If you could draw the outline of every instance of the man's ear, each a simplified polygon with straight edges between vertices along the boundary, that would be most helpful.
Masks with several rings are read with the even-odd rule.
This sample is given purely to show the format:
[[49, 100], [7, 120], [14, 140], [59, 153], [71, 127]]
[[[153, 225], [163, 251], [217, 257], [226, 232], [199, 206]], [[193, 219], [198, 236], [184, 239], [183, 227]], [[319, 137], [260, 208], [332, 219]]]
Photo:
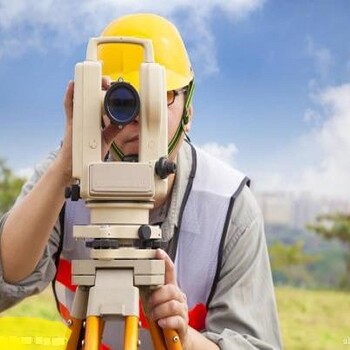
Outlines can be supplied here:
[[185, 126], [185, 131], [188, 133], [189, 132], [191, 128], [191, 124], [193, 115], [193, 108], [192, 104], [191, 104], [188, 110], [188, 117], [187, 115], [188, 121]]

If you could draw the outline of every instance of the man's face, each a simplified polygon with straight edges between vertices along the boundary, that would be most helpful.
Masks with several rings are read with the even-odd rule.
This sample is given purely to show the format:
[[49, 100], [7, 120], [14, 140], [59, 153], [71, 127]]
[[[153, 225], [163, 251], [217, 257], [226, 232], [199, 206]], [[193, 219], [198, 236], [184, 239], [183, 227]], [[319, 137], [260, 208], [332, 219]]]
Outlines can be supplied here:
[[[114, 141], [121, 151], [126, 155], [138, 154], [139, 146], [139, 138], [140, 132], [139, 115], [133, 122], [124, 126], [120, 130], [116, 125], [116, 135]], [[180, 94], [176, 96], [173, 103], [167, 107], [168, 109], [168, 143], [172, 139], [178, 127], [181, 120], [185, 101], [184, 93], [180, 93]], [[109, 124], [109, 120], [107, 121], [108, 117], [105, 117], [105, 122]], [[187, 127], [189, 131], [189, 124]]]

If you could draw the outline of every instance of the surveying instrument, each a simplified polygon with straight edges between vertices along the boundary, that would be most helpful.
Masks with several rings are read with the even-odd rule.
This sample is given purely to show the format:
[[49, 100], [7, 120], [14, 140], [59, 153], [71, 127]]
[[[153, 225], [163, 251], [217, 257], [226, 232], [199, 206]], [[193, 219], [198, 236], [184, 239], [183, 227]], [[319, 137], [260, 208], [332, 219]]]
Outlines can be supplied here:
[[[72, 260], [72, 283], [78, 286], [75, 295], [68, 325], [72, 331], [66, 350], [77, 350], [82, 346], [84, 350], [99, 350], [103, 334], [105, 321], [122, 319], [124, 323], [124, 350], [136, 350], [139, 345], [139, 300], [145, 301], [154, 288], [164, 284], [165, 262], [154, 258], [161, 239], [161, 227], [149, 225], [149, 212], [153, 207], [155, 200], [164, 198], [167, 193], [167, 176], [175, 171], [175, 164], [167, 159], [168, 134], [167, 127], [167, 110], [165, 69], [154, 61], [153, 47], [151, 40], [128, 37], [100, 37], [90, 39], [87, 48], [86, 61], [76, 64], [75, 75], [73, 117], [73, 177], [76, 181], [70, 192], [72, 200], [83, 199], [90, 212], [90, 225], [74, 225], [73, 236], [77, 239], [83, 239], [90, 250], [90, 260]], [[100, 44], [127, 45], [137, 45], [143, 47], [144, 61], [140, 65], [140, 94], [129, 84], [120, 78], [106, 92], [101, 88], [102, 76], [101, 62], [97, 61], [97, 51]], [[111, 122], [121, 128], [132, 121], [139, 115], [140, 130], [138, 159], [133, 161], [104, 161], [101, 154], [102, 142], [101, 119], [103, 114], [107, 114]], [[154, 348], [158, 350], [178, 350], [183, 349], [178, 335], [174, 330], [163, 330], [152, 320], [147, 319]], [[85, 337], [81, 336], [85, 326]]]

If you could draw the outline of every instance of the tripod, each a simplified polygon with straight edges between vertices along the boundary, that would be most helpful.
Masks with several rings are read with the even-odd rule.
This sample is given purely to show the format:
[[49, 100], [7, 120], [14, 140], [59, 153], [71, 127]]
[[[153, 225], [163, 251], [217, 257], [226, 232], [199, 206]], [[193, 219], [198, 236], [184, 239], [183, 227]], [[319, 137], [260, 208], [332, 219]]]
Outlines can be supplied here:
[[[124, 350], [136, 350], [140, 344], [138, 338], [139, 316], [139, 303], [140, 297], [146, 310], [146, 303], [145, 303], [153, 288], [164, 284], [164, 261], [155, 259], [155, 249], [135, 247], [135, 242], [144, 247], [153, 245], [161, 235], [160, 228], [147, 225], [105, 225], [74, 226], [74, 234], [75, 238], [93, 238], [88, 244], [91, 248], [91, 260], [74, 260], [72, 268], [72, 282], [78, 286], [74, 299], [70, 318], [68, 325], [72, 331], [66, 350], [78, 350], [82, 341], [85, 350], [100, 350], [105, 320], [124, 319]], [[156, 350], [182, 350], [180, 339], [174, 330], [161, 330], [153, 320], [147, 319], [153, 344]], [[121, 211], [126, 205], [128, 212], [141, 211], [146, 208], [148, 204], [122, 203], [107, 203], [110, 210]], [[91, 210], [105, 212], [104, 204], [98, 202], [88, 204]], [[124, 220], [130, 222], [133, 218], [124, 216]], [[84, 322], [85, 324], [85, 337], [82, 336]], [[130, 206], [136, 207], [132, 211]], [[116, 247], [122, 243], [123, 247]], [[137, 209], [141, 205], [143, 209]]]

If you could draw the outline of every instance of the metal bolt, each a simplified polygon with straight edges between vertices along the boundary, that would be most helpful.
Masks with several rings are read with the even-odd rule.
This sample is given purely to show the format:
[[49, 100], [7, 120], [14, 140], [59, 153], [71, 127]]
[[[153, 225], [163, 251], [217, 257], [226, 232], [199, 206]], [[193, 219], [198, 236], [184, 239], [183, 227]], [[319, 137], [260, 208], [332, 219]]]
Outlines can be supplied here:
[[179, 341], [179, 337], [178, 336], [174, 336], [173, 339], [172, 339], [174, 343], [180, 342]]
[[67, 323], [68, 327], [70, 327], [74, 324], [73, 323], [72, 319], [68, 319]]

